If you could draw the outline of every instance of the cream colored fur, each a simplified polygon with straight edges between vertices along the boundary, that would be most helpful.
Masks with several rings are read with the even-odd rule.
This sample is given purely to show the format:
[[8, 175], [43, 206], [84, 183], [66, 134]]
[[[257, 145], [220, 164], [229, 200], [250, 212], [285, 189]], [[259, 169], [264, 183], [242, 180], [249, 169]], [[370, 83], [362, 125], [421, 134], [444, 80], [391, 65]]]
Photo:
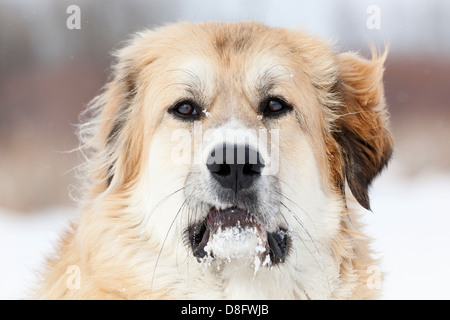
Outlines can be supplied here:
[[[336, 54], [328, 44], [299, 31], [271, 28], [255, 23], [241, 23], [178, 24], [138, 33], [118, 52], [112, 78], [87, 111], [88, 118], [80, 129], [81, 149], [89, 160], [83, 169], [85, 185], [79, 219], [62, 238], [57, 255], [50, 258], [36, 297], [42, 299], [370, 299], [378, 297], [381, 273], [359, 220], [367, 188], [358, 182], [371, 180], [385, 164], [390, 153], [392, 142], [388, 131], [382, 81], [384, 56], [365, 60], [354, 54]], [[224, 263], [198, 263], [183, 235], [190, 222], [202, 220], [208, 212], [189, 210], [185, 200], [208, 197], [204, 161], [186, 163], [173, 161], [176, 148], [191, 146], [194, 156], [194, 146], [209, 139], [214, 130], [223, 130], [228, 127], [267, 131], [277, 129], [279, 133], [279, 163], [276, 175], [283, 203], [268, 225], [287, 224], [292, 243], [285, 262], [271, 267], [262, 266], [255, 272], [255, 267], [239, 259]], [[201, 120], [202, 131], [194, 133], [194, 127], [171, 116], [167, 111], [177, 100], [190, 98], [193, 92], [201, 97], [209, 115]], [[284, 97], [295, 109], [276, 120], [258, 119], [258, 89], [268, 84], [266, 91], [271, 95]], [[191, 133], [192, 140], [184, 143], [175, 138], [178, 131]], [[206, 141], [199, 150], [201, 160], [210, 146]], [[352, 175], [356, 163], [363, 175]]]

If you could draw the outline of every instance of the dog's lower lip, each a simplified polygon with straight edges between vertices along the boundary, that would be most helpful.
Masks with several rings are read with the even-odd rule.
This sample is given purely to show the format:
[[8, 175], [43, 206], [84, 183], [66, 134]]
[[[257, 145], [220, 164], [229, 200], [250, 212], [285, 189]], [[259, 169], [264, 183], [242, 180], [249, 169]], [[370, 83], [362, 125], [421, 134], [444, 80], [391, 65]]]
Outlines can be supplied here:
[[282, 262], [284, 262], [286, 257], [288, 244], [287, 240], [288, 240], [286, 233], [284, 230], [279, 230], [279, 231], [271, 233], [267, 233], [268, 244], [270, 248], [270, 253], [271, 259], [273, 263]]
[[285, 261], [288, 249], [288, 239], [286, 231], [282, 229], [272, 232], [268, 232], [262, 228], [260, 224], [256, 220], [251, 213], [236, 207], [220, 210], [213, 207], [204, 221], [188, 228], [190, 242], [193, 254], [199, 262], [208, 254], [205, 250], [211, 235], [216, 232], [218, 228], [235, 226], [255, 228], [260, 235], [261, 238], [265, 239], [267, 251], [270, 257], [272, 264]]
[[200, 259], [207, 255], [204, 249], [209, 239], [210, 233], [210, 229], [206, 227], [205, 226], [205, 230], [202, 235], [200, 232], [199, 236], [201, 236], [201, 241], [196, 244], [193, 243], [191, 239], [191, 243], [193, 250], [193, 255], [199, 259]]

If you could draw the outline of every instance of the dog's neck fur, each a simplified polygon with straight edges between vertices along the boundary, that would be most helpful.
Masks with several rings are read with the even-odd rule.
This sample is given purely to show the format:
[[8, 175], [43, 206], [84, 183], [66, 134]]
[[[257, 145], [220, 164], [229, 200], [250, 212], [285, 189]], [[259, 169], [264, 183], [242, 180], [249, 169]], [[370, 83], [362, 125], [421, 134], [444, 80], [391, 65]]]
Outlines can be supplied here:
[[[341, 229], [329, 252], [321, 251], [321, 261], [310, 267], [300, 263], [288, 269], [262, 267], [255, 273], [253, 268], [238, 268], [233, 262], [220, 271], [207, 269], [192, 256], [185, 257], [187, 251], [182, 248], [168, 252], [160, 251], [160, 245], [142, 237], [135, 229], [122, 226], [121, 238], [113, 238], [117, 233], [105, 228], [102, 234], [92, 235], [91, 231], [93, 220], [89, 217], [96, 213], [99, 219], [99, 212], [84, 212], [80, 224], [74, 228], [77, 233], [70, 233], [64, 238], [59, 258], [50, 262], [51, 271], [38, 294], [38, 298], [87, 299], [288, 299], [372, 299], [378, 297], [379, 289], [370, 278], [377, 275], [372, 270], [377, 264], [372, 258], [368, 239], [359, 232], [361, 226], [358, 221], [358, 215], [351, 212], [342, 215]], [[79, 287], [69, 287], [68, 283], [73, 275], [67, 271], [72, 266], [79, 268]], [[97, 228], [104, 220], [104, 225], [108, 225], [113, 216], [103, 216], [96, 222]], [[117, 256], [106, 256], [104, 252], [117, 252]], [[107, 249], [102, 246], [115, 247]], [[129, 245], [132, 241], [137, 245]]]

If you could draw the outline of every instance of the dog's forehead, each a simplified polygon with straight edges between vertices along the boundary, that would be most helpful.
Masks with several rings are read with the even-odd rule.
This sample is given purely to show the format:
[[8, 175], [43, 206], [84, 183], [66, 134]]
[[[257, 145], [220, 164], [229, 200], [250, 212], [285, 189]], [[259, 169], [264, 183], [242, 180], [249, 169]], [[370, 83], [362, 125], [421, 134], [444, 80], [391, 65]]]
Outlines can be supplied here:
[[217, 94], [226, 92], [230, 93], [230, 90], [237, 90], [244, 93], [250, 97], [256, 95], [263, 96], [269, 92], [273, 88], [292, 80], [294, 76], [294, 71], [285, 60], [273, 53], [266, 52], [251, 56], [247, 54], [237, 53], [225, 57], [212, 53], [213, 54], [195, 55], [184, 55], [182, 59], [177, 60], [175, 68], [179, 71], [176, 76], [176, 81], [184, 84], [193, 91], [199, 92], [204, 97], [212, 97]]
[[250, 63], [248, 63], [245, 72], [245, 83], [249, 85], [254, 86], [259, 90], [270, 91], [271, 87], [277, 84], [283, 83], [294, 77], [293, 69], [287, 65], [281, 58], [273, 54], [266, 54], [254, 59], [250, 59]]

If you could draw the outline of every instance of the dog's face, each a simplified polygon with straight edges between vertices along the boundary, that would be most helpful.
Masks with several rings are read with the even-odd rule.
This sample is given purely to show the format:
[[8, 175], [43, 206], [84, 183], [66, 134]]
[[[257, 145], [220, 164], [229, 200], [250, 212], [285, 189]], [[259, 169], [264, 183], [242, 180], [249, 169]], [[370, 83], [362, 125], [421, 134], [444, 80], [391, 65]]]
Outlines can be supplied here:
[[[101, 107], [100, 133], [96, 136], [101, 145], [102, 169], [97, 172], [99, 191], [113, 193], [124, 202], [125, 211], [134, 212], [133, 218], [141, 230], [141, 238], [154, 244], [157, 257], [155, 275], [168, 264], [178, 265], [187, 264], [224, 281], [261, 278], [268, 282], [291, 278], [299, 287], [321, 287], [319, 279], [325, 279], [322, 290], [329, 291], [339, 276], [339, 264], [334, 252], [336, 238], [342, 230], [342, 224], [351, 195], [365, 208], [369, 208], [367, 190], [371, 181], [386, 163], [390, 155], [392, 142], [387, 130], [382, 87], [382, 65], [384, 58], [367, 61], [350, 54], [334, 54], [326, 44], [298, 32], [268, 28], [254, 23], [230, 24], [177, 25], [140, 34], [119, 52], [114, 79], [95, 103]], [[308, 280], [314, 273], [315, 281]]]

